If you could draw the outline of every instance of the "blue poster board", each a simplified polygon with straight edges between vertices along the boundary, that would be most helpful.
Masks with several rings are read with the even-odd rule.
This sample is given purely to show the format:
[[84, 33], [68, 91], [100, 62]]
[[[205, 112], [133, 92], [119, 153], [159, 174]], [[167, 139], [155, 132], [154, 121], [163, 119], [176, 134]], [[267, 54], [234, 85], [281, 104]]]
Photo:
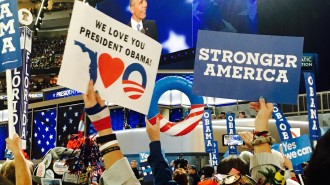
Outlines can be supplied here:
[[257, 101], [261, 95], [269, 102], [288, 104], [297, 104], [297, 98], [300, 78], [301, 64], [301, 59], [303, 52], [303, 37], [297, 37], [272, 36], [262, 35], [256, 35], [232, 33], [209, 31], [199, 30], [195, 58], [193, 92], [198, 95], [204, 96], [244, 100], [251, 101]]

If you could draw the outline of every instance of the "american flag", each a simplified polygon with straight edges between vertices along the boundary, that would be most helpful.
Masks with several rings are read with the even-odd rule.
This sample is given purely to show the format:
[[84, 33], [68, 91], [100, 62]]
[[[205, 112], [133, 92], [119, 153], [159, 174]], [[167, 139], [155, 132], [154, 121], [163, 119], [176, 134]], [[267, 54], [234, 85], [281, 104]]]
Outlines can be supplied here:
[[44, 156], [47, 152], [49, 150], [55, 147], [56, 143], [56, 108], [49, 108], [51, 109], [46, 109], [42, 110], [34, 111], [33, 115], [34, 121], [32, 137], [33, 137], [33, 142], [32, 159], [39, 159]]
[[83, 113], [84, 108], [84, 104], [83, 103], [79, 103], [77, 104], [73, 104], [61, 106], [59, 106], [58, 111], [58, 122], [57, 126], [58, 130], [57, 135], [57, 146], [67, 147], [66, 146], [70, 135], [74, 134], [78, 134], [78, 127], [80, 120], [81, 116]]

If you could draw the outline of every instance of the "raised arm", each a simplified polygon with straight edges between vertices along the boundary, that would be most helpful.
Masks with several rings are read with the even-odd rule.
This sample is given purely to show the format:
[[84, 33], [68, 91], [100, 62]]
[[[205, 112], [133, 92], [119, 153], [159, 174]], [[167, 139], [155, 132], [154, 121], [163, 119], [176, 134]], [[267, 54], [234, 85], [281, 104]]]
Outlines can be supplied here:
[[268, 126], [268, 122], [271, 117], [272, 113], [274, 107], [272, 103], [266, 103], [265, 99], [261, 97], [259, 100], [260, 106], [259, 110], [255, 110], [258, 112], [254, 123], [255, 129], [254, 137], [252, 143], [251, 143], [254, 147], [254, 154], [258, 153], [265, 152], [271, 153], [271, 147], [270, 147], [273, 141], [272, 142], [272, 137], [270, 137], [269, 129]]
[[278, 170], [282, 168], [282, 163], [283, 159], [282, 156], [275, 155], [271, 151], [271, 146], [275, 141], [271, 135], [268, 126], [268, 122], [271, 117], [273, 109], [273, 103], [266, 103], [265, 99], [262, 96], [259, 100], [259, 103], [254, 103], [250, 104], [250, 107], [257, 111], [257, 115], [254, 123], [255, 129], [253, 135], [253, 139], [251, 143], [253, 147], [254, 151], [254, 155], [250, 161], [250, 171], [252, 178], [253, 178], [260, 183], [269, 182], [273, 179], [275, 174]]
[[166, 185], [172, 178], [171, 171], [168, 164], [167, 163], [164, 158], [161, 151], [160, 134], [160, 123], [158, 118], [155, 125], [152, 125], [146, 118], [146, 130], [148, 134], [150, 141], [149, 148], [150, 146], [150, 154], [148, 158], [148, 162], [150, 165], [153, 173], [154, 179], [154, 184], [161, 185]]
[[21, 184], [28, 185], [32, 185], [32, 180], [31, 173], [28, 166], [27, 161], [26, 161], [22, 152], [21, 141], [20, 137], [15, 133], [12, 138], [7, 138], [6, 141], [7, 146], [12, 152], [14, 156], [15, 164], [15, 173], [16, 185], [23, 185]]
[[110, 116], [110, 112], [108, 108], [98, 93], [94, 91], [93, 81], [89, 82], [87, 94], [84, 94], [83, 97], [85, 105], [85, 111], [92, 122], [93, 126], [98, 134], [97, 142], [100, 144], [100, 152], [103, 157], [106, 170], [103, 174], [99, 184], [118, 184], [131, 185], [140, 184], [136, 178], [127, 160], [124, 156], [120, 149], [116, 136], [113, 132], [111, 122]]

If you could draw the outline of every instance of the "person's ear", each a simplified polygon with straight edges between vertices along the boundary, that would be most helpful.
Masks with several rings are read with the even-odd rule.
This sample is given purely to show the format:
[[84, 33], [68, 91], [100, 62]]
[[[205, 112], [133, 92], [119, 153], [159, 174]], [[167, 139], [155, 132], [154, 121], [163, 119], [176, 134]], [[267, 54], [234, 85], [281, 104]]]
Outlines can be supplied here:
[[132, 6], [130, 6], [130, 9], [129, 7], [131, 14], [134, 14], [134, 10]]

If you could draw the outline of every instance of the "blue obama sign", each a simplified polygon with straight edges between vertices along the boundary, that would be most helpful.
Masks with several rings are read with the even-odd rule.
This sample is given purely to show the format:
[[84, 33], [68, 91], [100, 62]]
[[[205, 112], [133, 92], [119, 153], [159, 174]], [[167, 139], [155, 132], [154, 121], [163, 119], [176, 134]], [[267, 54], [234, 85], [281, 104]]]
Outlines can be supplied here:
[[17, 1], [7, 0], [0, 0], [0, 72], [10, 69], [16, 68], [22, 65], [21, 55], [20, 40], [20, 32], [19, 27], [18, 16]]
[[257, 101], [262, 94], [267, 101], [271, 102], [287, 104], [297, 104], [297, 99], [300, 77], [301, 63], [301, 59], [303, 52], [303, 37], [297, 37], [272, 36], [260, 35], [255, 35], [232, 33], [209, 31], [199, 30], [196, 51], [194, 71], [193, 91], [195, 94], [204, 96], [246, 100], [251, 101]]

